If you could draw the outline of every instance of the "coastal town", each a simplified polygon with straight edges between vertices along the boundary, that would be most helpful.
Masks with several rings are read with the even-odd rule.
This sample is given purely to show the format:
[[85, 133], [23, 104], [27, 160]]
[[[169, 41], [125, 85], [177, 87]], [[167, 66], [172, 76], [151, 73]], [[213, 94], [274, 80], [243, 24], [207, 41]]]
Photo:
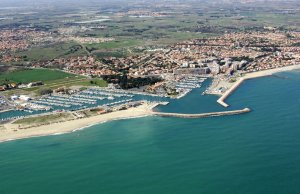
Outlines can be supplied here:
[[153, 194], [299, 194], [300, 188], [300, 40], [300, 0], [0, 0], [0, 194]]
[[[121, 80], [125, 75], [128, 80], [134, 80], [139, 84], [125, 87], [136, 87], [148, 85], [144, 90], [153, 93], [162, 93], [163, 90], [166, 96], [174, 89], [174, 81], [184, 79], [185, 75], [194, 75], [215, 78], [214, 83], [222, 81], [233, 82], [243, 74], [293, 65], [300, 63], [300, 49], [299, 45], [300, 37], [300, 32], [282, 32], [275, 29], [269, 30], [268, 28], [263, 32], [231, 33], [215, 38], [197, 39], [182, 42], [160, 49], [146, 51], [142, 54], [120, 58], [114, 57], [105, 57], [99, 60], [92, 56], [78, 56], [48, 60], [28, 62], [26, 66], [30, 68], [57, 68], [69, 73], [91, 77], [99, 77], [111, 83], [120, 85]], [[11, 46], [5, 50], [14, 48], [25, 49], [27, 44], [20, 42], [3, 43], [2, 48], [6, 48], [5, 44]], [[229, 88], [216, 88], [220, 94]], [[19, 60], [15, 57], [14, 61]], [[143, 80], [147, 78], [147, 82]]]
[[265, 32], [235, 33], [227, 34], [217, 38], [197, 39], [180, 43], [154, 51], [147, 51], [141, 55], [136, 55], [123, 58], [110, 57], [104, 58], [100, 61], [91, 56], [64, 58], [55, 59], [50, 61], [45, 61], [32, 64], [32, 67], [42, 67], [49, 68], [61, 65], [64, 70], [74, 73], [92, 76], [115, 75], [120, 73], [123, 70], [127, 70], [130, 77], [150, 76], [161, 75], [171, 73], [177, 74], [181, 73], [188, 74], [214, 74], [212, 75], [222, 74], [231, 75], [241, 70], [244, 72], [251, 72], [298, 64], [300, 60], [299, 49], [300, 32], [265, 31]]
[[[164, 48], [148, 51], [140, 55], [135, 55], [122, 58], [108, 57], [98, 60], [91, 56], [81, 56], [33, 62], [28, 62], [27, 66], [32, 69], [47, 68], [57, 68], [65, 72], [77, 75], [103, 79], [109, 83], [111, 88], [117, 89], [119, 88], [124, 89], [123, 85], [124, 75], [126, 78], [126, 88], [132, 88], [142, 92], [146, 95], [151, 94], [163, 97], [182, 97], [194, 88], [201, 87], [201, 83], [208, 77], [214, 79], [211, 87], [206, 90], [203, 94], [222, 94], [226, 92], [234, 82], [235, 82], [244, 74], [295, 65], [300, 63], [300, 49], [299, 45], [300, 37], [300, 32], [281, 32], [275, 29], [267, 30], [263, 32], [232, 33], [216, 38], [197, 39], [181, 42]], [[7, 52], [17, 49], [24, 49], [28, 48], [27, 37], [33, 37], [44, 42], [49, 39], [37, 38], [42, 36], [47, 37], [46, 33], [28, 31], [28, 29], [15, 34], [10, 31], [3, 32], [2, 37], [20, 37], [16, 42], [13, 38], [5, 42], [2, 42], [1, 49]], [[30, 88], [45, 84], [38, 80], [36, 82], [26, 83], [19, 83], [9, 82], [4, 85], [0, 86], [0, 91], [13, 90], [17, 88]], [[20, 103], [11, 103], [17, 99], [27, 102], [33, 99], [33, 96], [21, 94], [17, 95], [6, 96], [9, 102], [2, 100], [2, 108], [7, 107], [12, 108], [6, 104], [13, 104], [20, 107]], [[24, 108], [33, 107], [37, 110], [41, 109], [46, 110], [52, 109], [47, 106], [43, 106], [25, 103]], [[63, 90], [56, 88], [54, 92], [59, 94]], [[138, 84], [132, 85], [128, 84], [129, 80]], [[77, 95], [79, 90], [74, 90]], [[41, 97], [34, 97], [38, 99]]]

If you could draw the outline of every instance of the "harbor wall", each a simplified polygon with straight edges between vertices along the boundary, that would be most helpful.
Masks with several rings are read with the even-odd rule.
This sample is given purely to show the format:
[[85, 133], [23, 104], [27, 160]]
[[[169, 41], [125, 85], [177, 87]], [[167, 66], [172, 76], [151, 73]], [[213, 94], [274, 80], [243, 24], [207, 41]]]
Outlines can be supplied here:
[[241, 85], [245, 80], [245, 78], [242, 78], [239, 80], [228, 90], [217, 100], [218, 103], [227, 108], [228, 107], [230, 106], [226, 103], [225, 102], [226, 99]]
[[194, 114], [189, 114], [173, 113], [169, 113], [153, 112], [153, 115], [167, 117], [171, 117], [188, 118], [198, 118], [213, 117], [220, 116], [233, 115], [242, 114], [246, 113], [251, 112], [251, 109], [247, 108], [240, 110], [229, 111], [217, 112], [208, 113]]
[[247, 80], [255, 78], [262, 77], [270, 76], [276, 73], [287, 71], [295, 70], [296, 69], [300, 69], [300, 64], [296, 64], [298, 65], [293, 65], [282, 67], [277, 68], [273, 69], [264, 70], [256, 72], [249, 73], [247, 74], [239, 80], [228, 90], [217, 100], [218, 103], [225, 107], [229, 107], [229, 105], [228, 104], [224, 102], [243, 82]]

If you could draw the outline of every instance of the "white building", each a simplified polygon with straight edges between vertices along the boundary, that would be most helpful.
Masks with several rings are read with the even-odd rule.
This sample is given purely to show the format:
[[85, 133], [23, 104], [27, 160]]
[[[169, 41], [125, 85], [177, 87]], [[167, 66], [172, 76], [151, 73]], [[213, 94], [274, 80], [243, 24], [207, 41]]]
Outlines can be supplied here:
[[28, 101], [32, 99], [28, 96], [26, 95], [20, 95], [19, 99], [23, 101]]
[[13, 95], [12, 97], [11, 95], [11, 100], [15, 101], [16, 99], [17, 101], [19, 97], [17, 95]]

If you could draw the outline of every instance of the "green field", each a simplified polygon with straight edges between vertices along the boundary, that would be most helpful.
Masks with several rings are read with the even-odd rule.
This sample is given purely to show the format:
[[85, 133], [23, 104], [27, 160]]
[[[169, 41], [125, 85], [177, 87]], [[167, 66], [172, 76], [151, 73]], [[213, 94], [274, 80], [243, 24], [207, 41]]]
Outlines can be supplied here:
[[133, 40], [127, 39], [125, 40], [119, 40], [108, 42], [101, 43], [97, 44], [88, 44], [84, 45], [86, 46], [88, 50], [99, 50], [103, 49], [108, 50], [119, 48], [123, 48], [137, 46], [142, 44], [142, 42], [138, 40]]
[[5, 82], [27, 83], [37, 81], [41, 81], [46, 82], [44, 81], [49, 81], [67, 78], [75, 77], [75, 75], [56, 70], [46, 69], [25, 69], [27, 70], [12, 71], [14, 72], [4, 73], [0, 73], [0, 85], [4, 83]]
[[62, 43], [56, 44], [40, 47], [34, 47], [26, 51], [21, 52], [17, 53], [18, 56], [22, 56], [23, 60], [26, 61], [50, 60], [53, 59], [63, 57], [69, 57], [73, 56], [86, 55], [87, 53], [84, 47], [74, 42], [70, 42], [68, 43]]
[[22, 90], [24, 91], [37, 92], [42, 89], [53, 89], [53, 90], [61, 87], [65, 87], [80, 86], [92, 86], [105, 87], [107, 86], [107, 82], [101, 79], [92, 79], [80, 76], [78, 77], [74, 77], [70, 78], [60, 79], [52, 81], [49, 81], [45, 82], [45, 85], [38, 87], [26, 88]]
[[86, 77], [80, 76], [74, 76], [72, 77], [68, 77], [61, 79], [53, 80], [43, 82], [45, 83], [44, 85], [30, 88], [18, 89], [8, 90], [3, 92], [3, 93], [6, 97], [10, 97], [12, 95], [19, 95], [23, 94], [30, 95], [38, 96], [40, 95], [39, 91], [43, 89], [50, 89], [54, 90], [61, 87], [65, 87], [68, 88], [74, 86], [84, 86], [82, 87], [92, 86], [105, 87], [107, 86], [107, 82], [101, 79], [96, 78], [92, 79]]

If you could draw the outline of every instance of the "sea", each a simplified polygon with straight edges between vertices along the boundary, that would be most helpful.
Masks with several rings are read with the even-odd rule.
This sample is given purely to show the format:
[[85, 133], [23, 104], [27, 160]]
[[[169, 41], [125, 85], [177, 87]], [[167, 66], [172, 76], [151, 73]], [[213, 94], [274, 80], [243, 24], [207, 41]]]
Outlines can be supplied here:
[[[253, 112], [239, 115], [197, 119], [171, 118], [154, 116], [108, 122], [92, 126], [82, 130], [67, 134], [32, 138], [0, 143], [0, 194], [7, 194], [166, 194], [300, 194], [300, 70], [281, 73], [268, 77], [249, 80], [242, 84], [226, 101], [231, 105], [230, 109], [251, 108]], [[201, 96], [205, 87], [195, 90], [180, 100], [171, 100], [170, 105], [157, 107], [157, 110], [164, 112], [194, 113], [226, 110], [216, 103], [217, 96], [209, 95]]]

